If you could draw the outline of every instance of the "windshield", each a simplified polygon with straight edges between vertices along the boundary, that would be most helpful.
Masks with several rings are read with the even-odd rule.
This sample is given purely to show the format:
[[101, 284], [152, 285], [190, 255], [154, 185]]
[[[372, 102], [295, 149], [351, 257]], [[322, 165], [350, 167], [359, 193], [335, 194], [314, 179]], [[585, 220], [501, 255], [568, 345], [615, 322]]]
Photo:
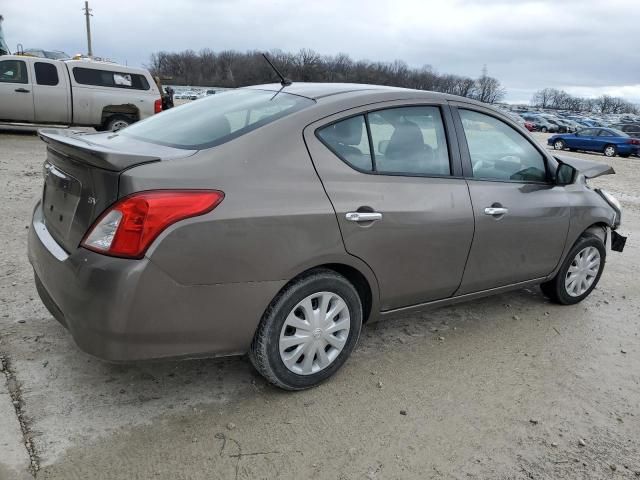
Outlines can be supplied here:
[[212, 147], [226, 142], [313, 104], [314, 100], [281, 92], [244, 89], [238, 89], [209, 96], [151, 117], [120, 131], [119, 134], [154, 143], [176, 148], [193, 149], [202, 149]]

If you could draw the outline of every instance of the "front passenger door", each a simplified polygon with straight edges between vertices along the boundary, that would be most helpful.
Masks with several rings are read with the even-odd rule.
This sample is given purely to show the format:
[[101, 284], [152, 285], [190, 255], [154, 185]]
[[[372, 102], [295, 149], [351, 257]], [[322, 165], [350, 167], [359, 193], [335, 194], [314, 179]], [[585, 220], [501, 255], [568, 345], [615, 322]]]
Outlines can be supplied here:
[[24, 60], [10, 59], [0, 60], [0, 121], [21, 122], [34, 122], [34, 111], [32, 87], [29, 81], [28, 66]]
[[488, 111], [474, 106], [460, 106], [457, 110], [456, 123], [461, 141], [463, 164], [469, 187], [475, 220], [475, 233], [461, 286], [456, 294], [465, 294], [545, 277], [553, 271], [561, 258], [569, 225], [569, 204], [566, 189], [551, 182], [545, 157], [526, 135]]

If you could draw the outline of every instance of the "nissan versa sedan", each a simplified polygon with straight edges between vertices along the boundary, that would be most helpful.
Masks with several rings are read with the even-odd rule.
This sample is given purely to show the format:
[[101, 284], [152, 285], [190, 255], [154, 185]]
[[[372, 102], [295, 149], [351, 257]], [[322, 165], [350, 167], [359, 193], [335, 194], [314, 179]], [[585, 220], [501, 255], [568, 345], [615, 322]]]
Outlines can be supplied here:
[[42, 198], [34, 208], [28, 250], [39, 295], [54, 317], [68, 329], [81, 350], [111, 362], [156, 358], [248, 354], [255, 368], [275, 385], [291, 391], [315, 386], [335, 373], [349, 357], [366, 322], [538, 284], [550, 299], [565, 306], [581, 302], [597, 285], [605, 264], [607, 242], [622, 252], [626, 238], [616, 232], [621, 220], [620, 203], [607, 192], [589, 187], [587, 179], [614, 172], [607, 164], [552, 156], [522, 128], [495, 109], [467, 99], [431, 92], [365, 85], [300, 83], [249, 87], [221, 93], [160, 114], [117, 132], [87, 133], [50, 129], [39, 131], [47, 147]]
[[599, 152], [603, 153], [606, 157], [613, 157], [617, 155], [625, 158], [633, 154], [637, 155], [640, 151], [640, 139], [633, 138], [626, 133], [614, 128], [585, 128], [573, 134], [554, 135], [548, 138], [547, 143], [552, 146], [557, 150], [563, 150], [567, 148], [573, 151], [579, 150]]

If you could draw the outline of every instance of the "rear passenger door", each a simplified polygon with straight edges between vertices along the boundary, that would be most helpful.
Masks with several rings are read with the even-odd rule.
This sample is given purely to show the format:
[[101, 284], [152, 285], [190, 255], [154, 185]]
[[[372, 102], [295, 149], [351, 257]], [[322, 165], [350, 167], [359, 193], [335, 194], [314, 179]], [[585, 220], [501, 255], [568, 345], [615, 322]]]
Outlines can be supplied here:
[[515, 128], [491, 111], [478, 106], [459, 103], [454, 111], [463, 162], [463, 169], [468, 182], [475, 219], [475, 233], [461, 286], [457, 294], [465, 294], [541, 278], [551, 273], [559, 262], [564, 248], [569, 225], [570, 207], [565, 187], [555, 185], [551, 178], [551, 165], [542, 150], [535, 145], [528, 134]]
[[71, 122], [70, 101], [70, 93], [64, 64], [60, 62], [48, 61], [44, 60], [38, 60], [33, 63], [33, 72], [34, 76], [33, 87], [35, 117], [35, 121], [39, 123], [53, 123], [68, 124]]
[[34, 122], [34, 115], [33, 96], [27, 61], [20, 59], [3, 59], [0, 56], [0, 121], [21, 122]]
[[375, 273], [379, 283], [382, 309], [388, 310], [449, 297], [459, 287], [473, 234], [473, 216], [467, 186], [462, 174], [458, 148], [449, 107], [442, 103], [406, 105], [399, 101], [337, 114], [308, 126], [303, 133], [314, 164], [334, 208], [347, 252], [365, 261]]

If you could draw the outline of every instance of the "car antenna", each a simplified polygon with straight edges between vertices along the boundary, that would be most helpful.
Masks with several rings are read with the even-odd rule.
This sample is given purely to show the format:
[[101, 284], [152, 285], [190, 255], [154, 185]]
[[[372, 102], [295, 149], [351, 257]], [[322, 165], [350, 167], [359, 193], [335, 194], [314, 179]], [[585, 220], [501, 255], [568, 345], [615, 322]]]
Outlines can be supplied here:
[[283, 88], [292, 84], [291, 80], [283, 76], [281, 72], [278, 70], [265, 53], [262, 53], [262, 55], [281, 80], [280, 83], [281, 84]]

